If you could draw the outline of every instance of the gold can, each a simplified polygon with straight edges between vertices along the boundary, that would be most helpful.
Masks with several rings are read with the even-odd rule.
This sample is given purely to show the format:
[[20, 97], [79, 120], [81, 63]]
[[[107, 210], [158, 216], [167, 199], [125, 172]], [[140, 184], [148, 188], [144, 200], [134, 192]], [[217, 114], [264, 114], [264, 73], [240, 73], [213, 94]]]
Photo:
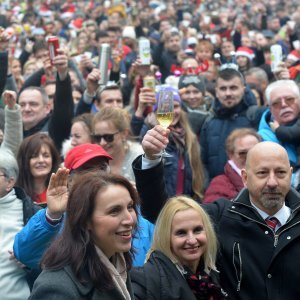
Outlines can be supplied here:
[[155, 77], [151, 75], [148, 75], [144, 77], [143, 80], [143, 86], [146, 87], [147, 87], [153, 90], [154, 91], [155, 91], [155, 87], [156, 83]]

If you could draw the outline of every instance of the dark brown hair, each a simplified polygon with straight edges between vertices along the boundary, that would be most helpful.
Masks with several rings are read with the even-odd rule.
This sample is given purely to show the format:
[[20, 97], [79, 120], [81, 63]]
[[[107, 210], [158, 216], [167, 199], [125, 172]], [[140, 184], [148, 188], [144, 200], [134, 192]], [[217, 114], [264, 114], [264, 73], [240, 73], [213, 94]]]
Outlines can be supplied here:
[[36, 196], [34, 192], [34, 186], [33, 184], [34, 180], [33, 176], [30, 171], [30, 159], [39, 152], [42, 146], [45, 145], [49, 147], [52, 159], [52, 167], [50, 172], [47, 177], [45, 184], [47, 188], [52, 173], [58, 169], [60, 161], [60, 157], [52, 139], [45, 133], [37, 133], [24, 139], [21, 144], [18, 152], [17, 159], [18, 164], [19, 168], [19, 176], [16, 185], [22, 187], [29, 196], [35, 201]]
[[[77, 279], [82, 283], [92, 282], [95, 287], [99, 290], [113, 289], [113, 282], [110, 274], [107, 268], [101, 261], [96, 251], [92, 237], [88, 227], [88, 222], [91, 220], [95, 205], [97, 194], [110, 185], [121, 185], [127, 189], [133, 201], [134, 210], [137, 214], [137, 204], [139, 200], [137, 192], [128, 180], [122, 176], [111, 174], [104, 174], [96, 176], [92, 173], [86, 173], [75, 180], [70, 193], [66, 211], [67, 216], [64, 228], [60, 236], [55, 240], [47, 251], [42, 261], [42, 266], [44, 269], [55, 270], [61, 269], [67, 265], [70, 265]], [[131, 269], [132, 263], [132, 251], [124, 253], [127, 267], [127, 270]]]

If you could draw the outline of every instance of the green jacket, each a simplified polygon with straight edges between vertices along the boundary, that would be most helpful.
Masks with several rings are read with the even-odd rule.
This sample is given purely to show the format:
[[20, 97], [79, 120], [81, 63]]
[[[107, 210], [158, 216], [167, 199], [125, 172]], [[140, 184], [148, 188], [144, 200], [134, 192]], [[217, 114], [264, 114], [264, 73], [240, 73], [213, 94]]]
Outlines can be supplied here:
[[[102, 291], [102, 292], [94, 288], [91, 282], [85, 285], [80, 283], [69, 266], [67, 266], [60, 270], [56, 271], [52, 271], [44, 270], [40, 275], [35, 282], [31, 295], [28, 300], [79, 300], [124, 300], [124, 298], [118, 290], [117, 288], [113, 290]], [[128, 275], [126, 285], [132, 299], [134, 299], [131, 284], [129, 273]]]

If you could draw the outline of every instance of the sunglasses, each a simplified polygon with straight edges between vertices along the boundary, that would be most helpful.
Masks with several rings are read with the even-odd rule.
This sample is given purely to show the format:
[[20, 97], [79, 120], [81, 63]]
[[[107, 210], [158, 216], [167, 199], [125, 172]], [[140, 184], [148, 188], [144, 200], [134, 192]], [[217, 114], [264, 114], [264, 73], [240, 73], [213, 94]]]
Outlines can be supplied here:
[[118, 131], [112, 134], [103, 134], [105, 135], [95, 134], [91, 135], [92, 138], [95, 143], [101, 143], [102, 138], [106, 141], [104, 142], [110, 143], [114, 141], [114, 136], [118, 133], [120, 132]]

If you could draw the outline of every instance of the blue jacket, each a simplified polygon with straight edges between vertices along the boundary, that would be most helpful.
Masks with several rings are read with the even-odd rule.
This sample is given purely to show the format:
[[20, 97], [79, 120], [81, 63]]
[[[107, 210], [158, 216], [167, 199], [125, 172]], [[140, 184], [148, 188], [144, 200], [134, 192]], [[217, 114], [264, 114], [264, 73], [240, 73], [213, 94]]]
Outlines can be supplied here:
[[200, 140], [202, 160], [208, 172], [209, 178], [210, 180], [218, 175], [223, 174], [225, 165], [227, 161], [227, 157], [225, 149], [225, 142], [229, 134], [234, 130], [240, 128], [255, 128], [258, 126], [261, 115], [265, 108], [261, 108], [255, 105], [257, 101], [253, 98], [253, 94], [246, 88], [245, 94], [241, 102], [237, 105], [229, 109], [222, 106], [218, 99], [215, 99], [213, 106], [213, 110], [212, 115], [207, 118], [201, 130]]
[[[34, 269], [38, 269], [42, 256], [49, 246], [51, 242], [62, 229], [62, 222], [54, 226], [48, 223], [45, 216], [46, 209], [42, 209], [35, 214], [29, 221], [25, 227], [16, 235], [13, 248], [16, 258], [28, 267]], [[145, 257], [151, 245], [154, 229], [154, 225], [148, 221], [139, 214], [138, 217], [138, 232], [133, 240], [133, 246], [136, 251], [133, 263], [134, 266], [142, 266], [144, 263]]]
[[291, 144], [281, 142], [280, 139], [279, 141], [269, 125], [269, 123], [271, 120], [271, 113], [269, 109], [262, 115], [262, 117], [259, 126], [258, 132], [264, 141], [271, 141], [279, 144], [285, 148], [288, 154], [289, 159], [292, 166], [295, 166], [297, 163], [297, 151], [295, 146]]
[[[283, 142], [280, 141], [276, 136], [269, 125], [269, 123], [271, 120], [271, 113], [269, 109], [262, 114], [262, 117], [259, 126], [258, 132], [264, 141], [271, 141], [276, 143], [279, 144], [285, 148], [288, 154], [289, 160], [292, 167], [298, 166], [297, 165], [297, 150], [295, 146], [291, 144]], [[298, 185], [297, 179], [294, 173], [293, 173], [292, 177], [292, 181], [291, 183], [294, 188]]]

